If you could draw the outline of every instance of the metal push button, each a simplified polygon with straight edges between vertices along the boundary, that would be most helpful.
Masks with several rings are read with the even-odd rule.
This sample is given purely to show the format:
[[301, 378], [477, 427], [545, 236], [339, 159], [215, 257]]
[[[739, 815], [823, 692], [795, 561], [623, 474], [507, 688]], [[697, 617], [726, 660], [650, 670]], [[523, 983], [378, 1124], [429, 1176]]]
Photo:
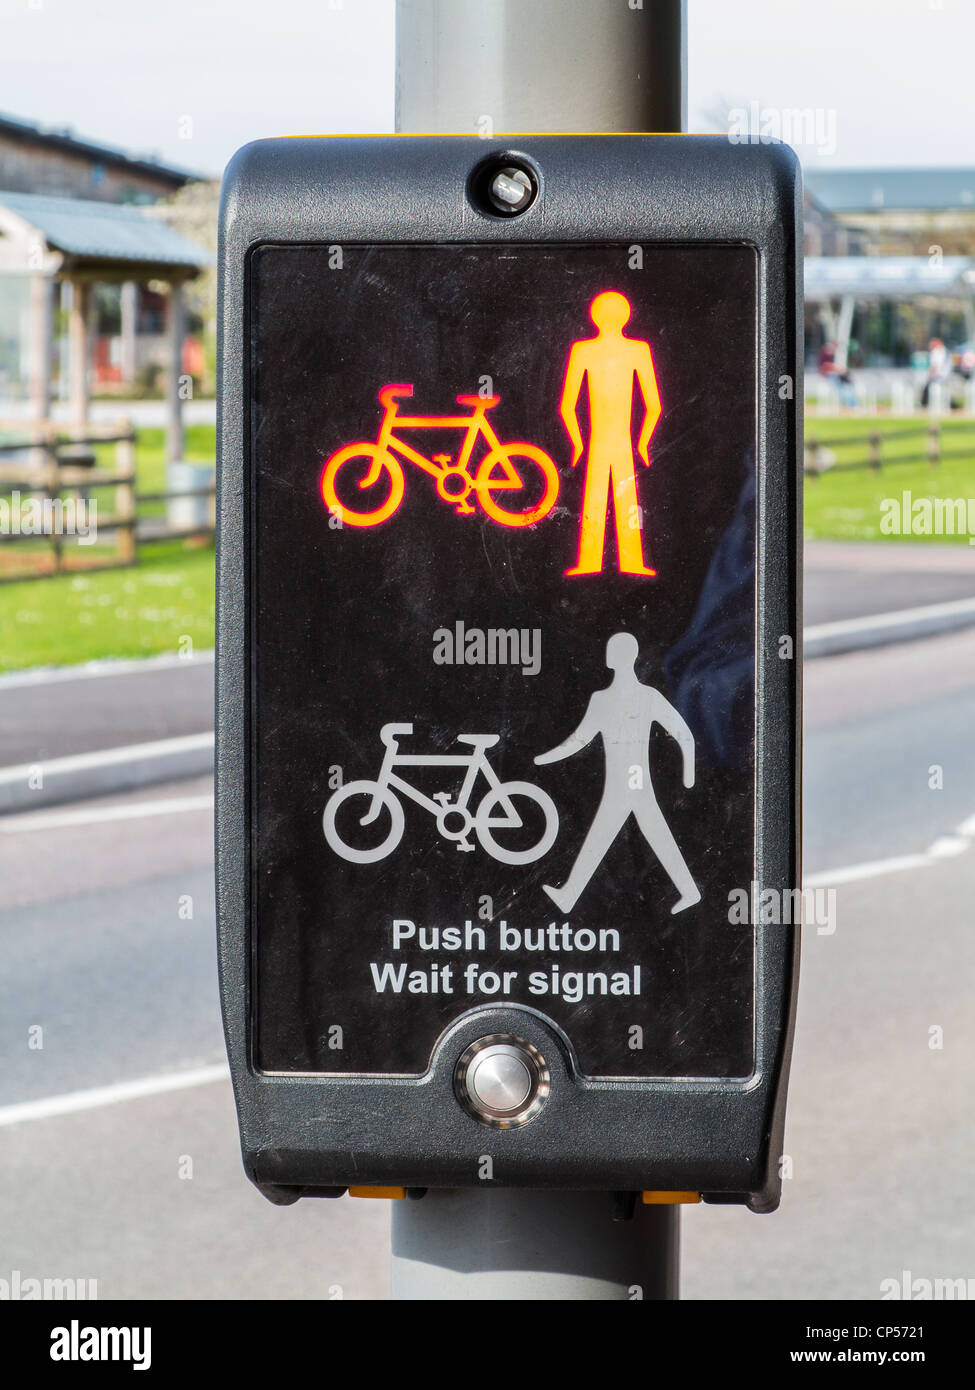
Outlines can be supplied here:
[[534, 1079], [528, 1060], [515, 1048], [505, 1044], [483, 1050], [474, 1060], [468, 1070], [467, 1086], [472, 1099], [486, 1110], [508, 1113], [517, 1112], [523, 1107], [534, 1089]]
[[496, 1034], [480, 1039], [465, 1050], [458, 1062], [455, 1074], [455, 1088], [462, 1105], [480, 1122], [498, 1128], [511, 1128], [524, 1124], [537, 1114], [548, 1095], [550, 1079], [544, 1058], [533, 1045], [512, 1035]]

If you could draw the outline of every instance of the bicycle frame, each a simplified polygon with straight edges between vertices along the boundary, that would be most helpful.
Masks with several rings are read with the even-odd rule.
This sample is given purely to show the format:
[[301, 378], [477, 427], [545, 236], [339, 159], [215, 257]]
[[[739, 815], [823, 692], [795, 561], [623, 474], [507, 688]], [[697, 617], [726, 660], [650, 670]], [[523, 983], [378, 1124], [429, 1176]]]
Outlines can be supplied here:
[[[387, 745], [380, 771], [376, 781], [376, 790], [370, 810], [362, 820], [362, 824], [368, 824], [378, 816], [381, 807], [380, 794], [386, 788], [395, 789], [438, 818], [446, 806], [426, 795], [397, 775], [394, 769], [398, 767], [467, 767], [467, 772], [452, 807], [466, 811], [478, 775], [482, 772], [492, 789], [498, 789], [502, 784], [487, 758], [483, 747], [474, 747], [469, 755], [421, 755], [401, 754], [395, 741]], [[501, 800], [506, 814], [518, 821], [517, 813], [506, 796]]]
[[[490, 452], [501, 448], [500, 440], [486, 417], [486, 411], [500, 399], [493, 396], [478, 398], [468, 415], [435, 417], [409, 416], [400, 414], [397, 396], [391, 394], [388, 387], [379, 393], [385, 409], [376, 443], [382, 451], [394, 452], [409, 460], [439, 481], [449, 472], [463, 474], [472, 487], [474, 482], [467, 470], [478, 437], [483, 436]], [[431, 429], [464, 429], [465, 435], [457, 462], [449, 466], [441, 466], [395, 435], [393, 430], [397, 426], [404, 428]], [[378, 458], [361, 485], [369, 486], [378, 479], [381, 463]], [[456, 502], [460, 498], [450, 498]]]
[[[460, 514], [474, 514], [472, 493], [488, 517], [501, 526], [532, 526], [551, 510], [559, 490], [559, 474], [551, 458], [536, 446], [520, 441], [503, 443], [485, 416], [501, 400], [498, 396], [458, 395], [458, 404], [469, 408], [469, 413], [438, 416], [401, 414], [397, 398], [414, 394], [411, 384], [390, 384], [378, 392], [383, 411], [374, 440], [359, 440], [339, 448], [324, 464], [319, 486], [327, 508], [357, 526], [374, 526], [388, 519], [399, 507], [405, 487], [405, 463], [410, 462], [434, 479], [437, 496]], [[362, 512], [349, 508], [336, 491], [336, 477], [348, 460], [368, 460], [364, 475], [357, 480], [358, 491], [371, 489], [386, 471], [390, 482], [380, 506]], [[431, 458], [399, 436], [400, 429], [461, 431], [462, 441], [456, 462], [448, 452], [434, 453]], [[512, 492], [521, 500], [521, 509], [508, 510], [502, 505], [501, 494]], [[474, 462], [475, 444], [483, 439], [484, 453]], [[526, 482], [519, 469], [528, 468], [527, 503]]]

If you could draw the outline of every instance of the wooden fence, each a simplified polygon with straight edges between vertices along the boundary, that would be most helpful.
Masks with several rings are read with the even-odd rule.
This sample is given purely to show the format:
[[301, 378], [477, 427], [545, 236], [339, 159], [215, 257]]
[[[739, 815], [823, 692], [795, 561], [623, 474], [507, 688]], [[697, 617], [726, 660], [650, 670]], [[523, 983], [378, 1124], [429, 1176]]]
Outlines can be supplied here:
[[[0, 556], [0, 583], [137, 564], [140, 546], [168, 539], [206, 537], [215, 535], [215, 484], [176, 491], [138, 492], [135, 457], [136, 433], [127, 422], [102, 429], [87, 426], [83, 432], [69, 433], [50, 424], [34, 427], [0, 422]], [[207, 497], [206, 520], [177, 526], [164, 518], [140, 516], [139, 510], [144, 504]], [[100, 504], [92, 509], [92, 493], [111, 488], [112, 506], [107, 514]], [[99, 464], [95, 449], [114, 446], [112, 465]], [[114, 538], [111, 550], [103, 544], [106, 537]]]
[[[895, 430], [873, 431], [861, 437], [846, 436], [830, 438], [806, 437], [804, 447], [804, 470], [807, 477], [815, 478], [826, 472], [835, 473], [868, 469], [878, 472], [883, 468], [907, 464], [926, 463], [934, 469], [944, 460], [967, 459], [975, 462], [975, 438], [968, 448], [945, 449], [941, 421], [933, 420]], [[899, 454], [884, 458], [884, 445], [907, 438], [919, 438], [919, 447], [916, 452]], [[833, 463], [826, 452], [836, 448], [849, 448], [864, 443], [867, 451], [864, 457]]]

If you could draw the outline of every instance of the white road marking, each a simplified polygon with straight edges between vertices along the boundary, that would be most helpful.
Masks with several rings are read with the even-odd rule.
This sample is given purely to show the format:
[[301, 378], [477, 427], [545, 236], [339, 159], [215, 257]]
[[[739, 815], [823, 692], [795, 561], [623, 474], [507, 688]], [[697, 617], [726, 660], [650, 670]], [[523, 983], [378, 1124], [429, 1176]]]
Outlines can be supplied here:
[[167, 653], [145, 658], [99, 660], [73, 666], [36, 668], [0, 674], [0, 690], [25, 686], [53, 684], [93, 678], [143, 673], [163, 669], [186, 669], [196, 665], [214, 665], [214, 650], [203, 649], [188, 657], [173, 653]]
[[815, 888], [838, 885], [876, 877], [895, 872], [926, 867], [933, 863], [925, 854], [911, 854], [883, 860], [867, 862], [857, 865], [843, 867], [803, 876], [803, 888]]
[[803, 877], [804, 888], [815, 888], [838, 885], [885, 875], [891, 873], [930, 867], [969, 851], [975, 841], [975, 814], [966, 818], [953, 833], [938, 837], [925, 851], [823, 871]]
[[13, 834], [91, 824], [213, 809], [215, 799], [211, 793], [75, 810], [61, 810], [0, 817], [0, 833]]
[[214, 732], [196, 734], [50, 759], [38, 759], [34, 762], [0, 769], [0, 785], [25, 783], [38, 767], [46, 778], [124, 763], [151, 760], [214, 746]]
[[806, 627], [804, 631], [804, 638], [812, 639], [856, 633], [870, 630], [896, 627], [903, 623], [915, 621], [975, 614], [975, 597], [936, 604], [842, 620]]
[[970, 841], [956, 834], [939, 837], [930, 845], [927, 852], [932, 858], [941, 859], [955, 857], [970, 848]]
[[127, 1082], [54, 1096], [32, 1101], [0, 1107], [0, 1127], [40, 1120], [102, 1107], [150, 1096], [211, 1084], [229, 1079], [229, 1069], [225, 1063], [207, 1067], [173, 1073], [166, 1073]]

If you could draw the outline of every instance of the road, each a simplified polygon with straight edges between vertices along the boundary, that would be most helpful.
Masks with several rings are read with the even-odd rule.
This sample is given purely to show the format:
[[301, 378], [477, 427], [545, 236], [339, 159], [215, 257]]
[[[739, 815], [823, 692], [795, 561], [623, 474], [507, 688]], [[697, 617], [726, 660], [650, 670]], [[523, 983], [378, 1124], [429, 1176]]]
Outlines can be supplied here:
[[818, 541], [807, 543], [804, 549], [804, 623], [811, 626], [971, 598], [975, 592], [975, 552], [964, 544], [864, 543]]
[[[202, 781], [0, 820], [0, 873], [5, 895], [0, 993], [0, 1161], [8, 1178], [0, 1195], [0, 1275], [95, 1278], [101, 1297], [386, 1298], [389, 1204], [348, 1199], [273, 1209], [248, 1185], [241, 1171], [229, 1084], [224, 1078], [215, 971], [209, 784]], [[975, 631], [809, 663], [806, 680], [806, 872], [816, 884], [837, 883], [835, 933], [806, 929], [787, 1149], [795, 1167], [778, 1214], [763, 1218], [735, 1208], [687, 1207], [684, 1216], [684, 1298], [878, 1298], [884, 1277], [975, 1277], [975, 1218], [957, 1196], [968, 1189], [972, 1141], [971, 1060], [975, 1047], [971, 906], [975, 882], [975, 756], [970, 735], [975, 668]], [[145, 1081], [138, 1096], [92, 1090]], [[943, 1029], [943, 1047], [929, 1046], [936, 1028]], [[907, 854], [906, 866], [877, 863]]]

